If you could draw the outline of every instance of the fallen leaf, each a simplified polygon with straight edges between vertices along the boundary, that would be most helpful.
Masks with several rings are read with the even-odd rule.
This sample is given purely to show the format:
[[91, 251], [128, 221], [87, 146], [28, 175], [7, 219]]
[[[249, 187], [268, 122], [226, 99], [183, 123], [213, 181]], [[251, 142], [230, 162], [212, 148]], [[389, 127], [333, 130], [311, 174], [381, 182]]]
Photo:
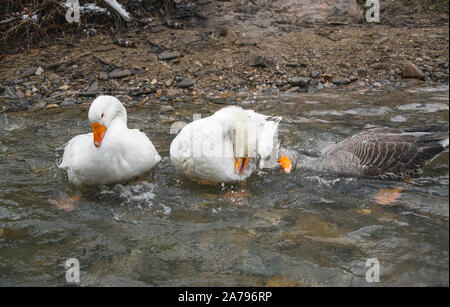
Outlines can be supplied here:
[[405, 187], [397, 187], [393, 189], [380, 189], [378, 193], [375, 196], [375, 200], [377, 204], [386, 205], [390, 205], [396, 202], [400, 196], [401, 192], [404, 188]]
[[59, 209], [67, 211], [73, 211], [75, 209], [75, 205], [81, 198], [80, 196], [76, 195], [75, 195], [68, 198], [50, 199], [49, 203], [55, 206]]

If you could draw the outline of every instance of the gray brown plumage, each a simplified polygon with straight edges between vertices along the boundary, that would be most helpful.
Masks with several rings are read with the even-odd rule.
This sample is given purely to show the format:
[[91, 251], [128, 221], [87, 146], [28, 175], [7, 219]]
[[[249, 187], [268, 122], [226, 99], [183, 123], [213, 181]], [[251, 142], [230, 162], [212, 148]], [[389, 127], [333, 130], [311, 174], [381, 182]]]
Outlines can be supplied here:
[[319, 157], [313, 158], [302, 156], [297, 156], [296, 167], [310, 168], [315, 170], [355, 176], [386, 178], [402, 178], [421, 174], [423, 166], [448, 146], [448, 126], [446, 132], [432, 131], [435, 129], [410, 129], [376, 128], [357, 134], [338, 143], [331, 145], [324, 149]]

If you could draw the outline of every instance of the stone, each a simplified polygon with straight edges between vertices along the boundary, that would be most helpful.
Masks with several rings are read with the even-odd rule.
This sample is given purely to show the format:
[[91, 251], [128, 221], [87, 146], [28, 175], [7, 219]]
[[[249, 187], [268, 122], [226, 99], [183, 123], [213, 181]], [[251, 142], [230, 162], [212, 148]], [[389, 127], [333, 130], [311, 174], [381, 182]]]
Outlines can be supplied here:
[[47, 101], [43, 100], [40, 102], [34, 103], [32, 106], [28, 108], [28, 111], [37, 111], [42, 109], [47, 105]]
[[293, 78], [288, 78], [288, 83], [292, 85], [292, 86], [307, 87], [309, 82], [309, 79], [305, 77], [291, 77]]
[[187, 88], [193, 86], [195, 83], [195, 81], [191, 79], [187, 78], [183, 78], [180, 82], [178, 82], [177, 86], [181, 88]]
[[39, 76], [40, 75], [44, 72], [44, 69], [40, 66], [39, 66], [36, 71], [35, 74], [35, 75]]
[[313, 78], [317, 78], [320, 74], [320, 72], [316, 70], [313, 70], [311, 73], [311, 77]]
[[121, 78], [126, 77], [130, 75], [131, 75], [131, 71], [128, 69], [116, 69], [109, 73], [109, 77], [112, 78]]
[[34, 75], [36, 71], [36, 67], [30, 67], [28, 68], [22, 72], [21, 76], [24, 77], [28, 77]]
[[295, 86], [293, 87], [292, 87], [284, 92], [289, 93], [298, 92], [300, 88], [301, 87]]
[[261, 56], [256, 56], [249, 60], [249, 66], [253, 67], [257, 67], [266, 68], [269, 66], [269, 62], [265, 57]]
[[9, 86], [7, 87], [6, 87], [4, 92], [4, 96], [6, 96], [10, 98], [18, 98], [18, 97], [16, 93], [16, 92], [13, 87]]
[[93, 81], [89, 87], [87, 91], [87, 93], [94, 93], [98, 91], [98, 89], [99, 85], [97, 81]]
[[159, 54], [158, 57], [159, 60], [169, 60], [177, 58], [181, 56], [181, 53], [177, 51], [170, 51], [166, 50], [168, 51], [164, 51]]
[[416, 65], [412, 63], [408, 63], [404, 65], [402, 71], [402, 77], [405, 78], [410, 78], [425, 79], [425, 75], [421, 69]]
[[98, 78], [101, 80], [105, 81], [109, 79], [108, 73], [104, 71], [100, 71], [98, 75]]
[[74, 99], [70, 98], [65, 98], [63, 102], [60, 103], [60, 106], [65, 106], [74, 105], [76, 103]]
[[340, 79], [336, 78], [333, 78], [331, 82], [334, 84], [339, 85], [343, 85], [351, 83], [351, 80], [348, 78], [344, 78]]

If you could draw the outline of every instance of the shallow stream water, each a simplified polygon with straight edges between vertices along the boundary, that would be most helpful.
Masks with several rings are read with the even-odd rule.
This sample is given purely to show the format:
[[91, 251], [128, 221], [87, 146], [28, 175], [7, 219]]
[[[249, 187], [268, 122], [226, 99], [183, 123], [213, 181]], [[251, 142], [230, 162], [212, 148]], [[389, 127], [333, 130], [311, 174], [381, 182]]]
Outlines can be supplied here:
[[[173, 104], [175, 111], [161, 112], [161, 105], [128, 108], [129, 128], [139, 128], [148, 135], [163, 158], [153, 171], [131, 182], [79, 190], [69, 185], [65, 173], [57, 169], [66, 142], [75, 135], [89, 132], [87, 109], [74, 106], [26, 114], [8, 113], [0, 115], [0, 285], [34, 285], [41, 286], [66, 285], [64, 261], [77, 257], [81, 267], [81, 285], [207, 286], [372, 286], [395, 286], [449, 285], [449, 159], [447, 151], [427, 166], [423, 176], [407, 181], [374, 180], [321, 174], [298, 169], [286, 176], [279, 170], [271, 170], [251, 177], [246, 183], [211, 186], [200, 185], [179, 175], [168, 157], [169, 146], [174, 137], [168, 132], [175, 121], [191, 122], [194, 112], [206, 117], [235, 99], [229, 98], [209, 100], [200, 105], [188, 98]], [[238, 102], [242, 106], [266, 114], [283, 116], [279, 131], [280, 145], [315, 156], [326, 146], [367, 128], [376, 127], [406, 127], [449, 123], [449, 86], [409, 89], [348, 91], [325, 91], [295, 95], [272, 93], [258, 94]], [[375, 257], [380, 263], [380, 283], [371, 285], [366, 280], [366, 261]]]

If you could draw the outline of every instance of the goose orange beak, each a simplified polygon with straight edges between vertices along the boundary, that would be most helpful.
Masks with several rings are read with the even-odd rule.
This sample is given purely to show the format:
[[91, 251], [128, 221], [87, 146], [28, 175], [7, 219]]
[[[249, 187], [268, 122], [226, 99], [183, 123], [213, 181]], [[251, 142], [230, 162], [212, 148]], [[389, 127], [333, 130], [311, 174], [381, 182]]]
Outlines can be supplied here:
[[235, 158], [235, 165], [234, 170], [236, 174], [243, 175], [245, 172], [248, 164], [251, 158]]
[[100, 147], [106, 131], [107, 129], [106, 127], [98, 123], [91, 123], [91, 124], [93, 131], [94, 140], [94, 144], [96, 147]]
[[278, 163], [279, 163], [281, 168], [285, 174], [289, 174], [291, 172], [292, 168], [292, 161], [287, 157], [283, 155], [282, 157], [278, 159]]

